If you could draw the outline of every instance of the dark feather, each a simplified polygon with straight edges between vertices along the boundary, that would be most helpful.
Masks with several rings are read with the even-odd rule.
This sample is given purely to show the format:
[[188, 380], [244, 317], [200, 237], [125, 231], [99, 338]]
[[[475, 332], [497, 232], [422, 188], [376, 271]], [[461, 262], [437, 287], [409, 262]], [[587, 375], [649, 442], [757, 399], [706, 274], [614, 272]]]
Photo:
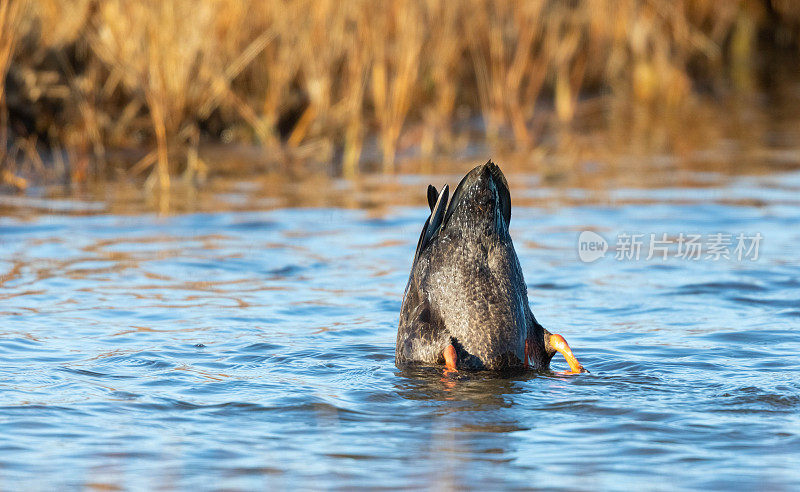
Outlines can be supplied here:
[[433, 185], [429, 185], [427, 191], [427, 199], [430, 208], [432, 212], [435, 206], [438, 197], [438, 191]]
[[496, 188], [498, 192], [500, 205], [503, 216], [505, 220], [506, 227], [509, 227], [511, 215], [511, 203], [509, 187], [505, 177], [497, 165], [490, 160], [487, 164], [491, 173]]
[[484, 168], [488, 168], [498, 194], [500, 210], [505, 222], [506, 229], [509, 227], [511, 215], [511, 204], [509, 188], [506, 179], [498, 166], [490, 160], [483, 166], [479, 166], [475, 168], [462, 178], [455, 190], [448, 206], [443, 223], [446, 227], [456, 208], [463, 199], [463, 193], [467, 189], [478, 179], [479, 173], [484, 171]]
[[[418, 257], [438, 231], [442, 223], [448, 201], [449, 193], [449, 189], [446, 184], [439, 194], [437, 199], [432, 207], [431, 214], [426, 221], [420, 236], [414, 258], [415, 265]], [[429, 202], [430, 200], [430, 191], [433, 187], [429, 185]]]

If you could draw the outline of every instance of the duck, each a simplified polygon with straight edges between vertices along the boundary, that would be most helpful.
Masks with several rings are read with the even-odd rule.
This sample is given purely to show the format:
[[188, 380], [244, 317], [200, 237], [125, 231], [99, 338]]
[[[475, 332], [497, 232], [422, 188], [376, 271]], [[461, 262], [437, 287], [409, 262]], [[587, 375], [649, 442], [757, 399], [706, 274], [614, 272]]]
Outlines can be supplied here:
[[531, 309], [522, 270], [510, 234], [511, 200], [508, 182], [499, 167], [490, 160], [465, 174], [450, 198], [447, 184], [438, 191], [432, 184], [427, 187], [427, 199], [430, 210], [418, 240], [402, 302], [396, 342], [395, 363], [399, 368], [410, 364], [445, 365], [445, 371], [547, 371], [551, 360], [557, 352], [563, 355], [572, 374], [588, 372], [578, 361], [563, 336], [549, 332], [536, 320]]

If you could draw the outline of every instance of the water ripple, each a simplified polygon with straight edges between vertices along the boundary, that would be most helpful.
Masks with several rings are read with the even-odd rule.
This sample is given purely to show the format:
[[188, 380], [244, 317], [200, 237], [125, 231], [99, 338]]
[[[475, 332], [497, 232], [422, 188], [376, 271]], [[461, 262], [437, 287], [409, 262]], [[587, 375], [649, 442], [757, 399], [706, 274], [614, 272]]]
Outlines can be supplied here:
[[[702, 208], [670, 201], [658, 204], [564, 206], [557, 210], [517, 207], [512, 228], [537, 319], [548, 328], [563, 334], [591, 373], [575, 377], [558, 374], [567, 364], [556, 356], [552, 372], [511, 375], [461, 373], [447, 376], [434, 367], [395, 368], [393, 352], [400, 301], [425, 208], [391, 208], [382, 213], [334, 209], [286, 209], [267, 212], [193, 214], [164, 218], [149, 216], [41, 216], [33, 219], [0, 221], [0, 357], [0, 489], [114, 488], [245, 489], [301, 487], [366, 488], [504, 488], [601, 489], [669, 487], [691, 489], [798, 488], [800, 478], [790, 457], [800, 455], [800, 345], [796, 235], [786, 223], [793, 210], [716, 203]], [[608, 257], [590, 265], [578, 262], [574, 248], [578, 232], [587, 228], [611, 235], [623, 230], [739, 232], [745, 216], [755, 220], [766, 239], [762, 259], [756, 262], [622, 262]]]

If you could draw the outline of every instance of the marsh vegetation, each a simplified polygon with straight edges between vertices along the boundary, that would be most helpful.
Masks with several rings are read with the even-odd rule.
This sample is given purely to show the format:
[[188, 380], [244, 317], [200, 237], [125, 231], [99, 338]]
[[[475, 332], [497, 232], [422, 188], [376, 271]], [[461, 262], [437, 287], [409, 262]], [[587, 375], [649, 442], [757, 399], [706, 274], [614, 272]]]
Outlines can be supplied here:
[[207, 156], [204, 149], [228, 143], [227, 151], [252, 155], [259, 170], [313, 163], [328, 173], [352, 176], [365, 169], [393, 172], [405, 162], [460, 158], [476, 146], [498, 153], [522, 155], [534, 167], [555, 144], [575, 150], [570, 135], [580, 134], [587, 114], [600, 112], [604, 125], [627, 125], [632, 112], [656, 119], [666, 114], [688, 119], [704, 101], [716, 104], [732, 91], [752, 91], [765, 67], [766, 53], [797, 53], [800, 10], [790, 1], [637, 1], [583, 0], [570, 2], [446, 1], [222, 0], [141, 0], [11, 0], [0, 8], [0, 153], [4, 185], [23, 189], [28, 182], [67, 182], [149, 176], [148, 185], [167, 190], [177, 174], [196, 184], [212, 172], [224, 172], [228, 162]]

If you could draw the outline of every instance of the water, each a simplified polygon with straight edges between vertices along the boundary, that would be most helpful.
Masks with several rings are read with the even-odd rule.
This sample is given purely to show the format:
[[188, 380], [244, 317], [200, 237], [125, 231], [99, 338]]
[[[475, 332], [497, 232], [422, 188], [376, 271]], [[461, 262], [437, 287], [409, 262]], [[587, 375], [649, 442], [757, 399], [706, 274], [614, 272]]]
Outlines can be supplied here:
[[[797, 490], [800, 486], [800, 268], [797, 252], [800, 173], [792, 173], [725, 178], [706, 185], [608, 189], [598, 198], [585, 189], [544, 187], [534, 176], [510, 174], [514, 207], [511, 228], [537, 318], [547, 328], [564, 335], [590, 373], [572, 377], [555, 373], [499, 378], [477, 373], [444, 377], [439, 369], [397, 370], [393, 358], [398, 313], [413, 251], [425, 217], [423, 177], [388, 179], [379, 186], [390, 199], [301, 205], [271, 200], [247, 209], [159, 216], [149, 213], [98, 213], [97, 203], [53, 202], [54, 211], [22, 212], [15, 203], [0, 224], [0, 489], [235, 489], [464, 488]], [[760, 233], [763, 237], [757, 261], [660, 259], [616, 260], [613, 251], [592, 264], [578, 261], [577, 236], [589, 228], [614, 243], [619, 233]], [[254, 203], [243, 186], [216, 196], [223, 201]], [[342, 183], [334, 196], [353, 196]], [[557, 356], [554, 371], [567, 368]]]

